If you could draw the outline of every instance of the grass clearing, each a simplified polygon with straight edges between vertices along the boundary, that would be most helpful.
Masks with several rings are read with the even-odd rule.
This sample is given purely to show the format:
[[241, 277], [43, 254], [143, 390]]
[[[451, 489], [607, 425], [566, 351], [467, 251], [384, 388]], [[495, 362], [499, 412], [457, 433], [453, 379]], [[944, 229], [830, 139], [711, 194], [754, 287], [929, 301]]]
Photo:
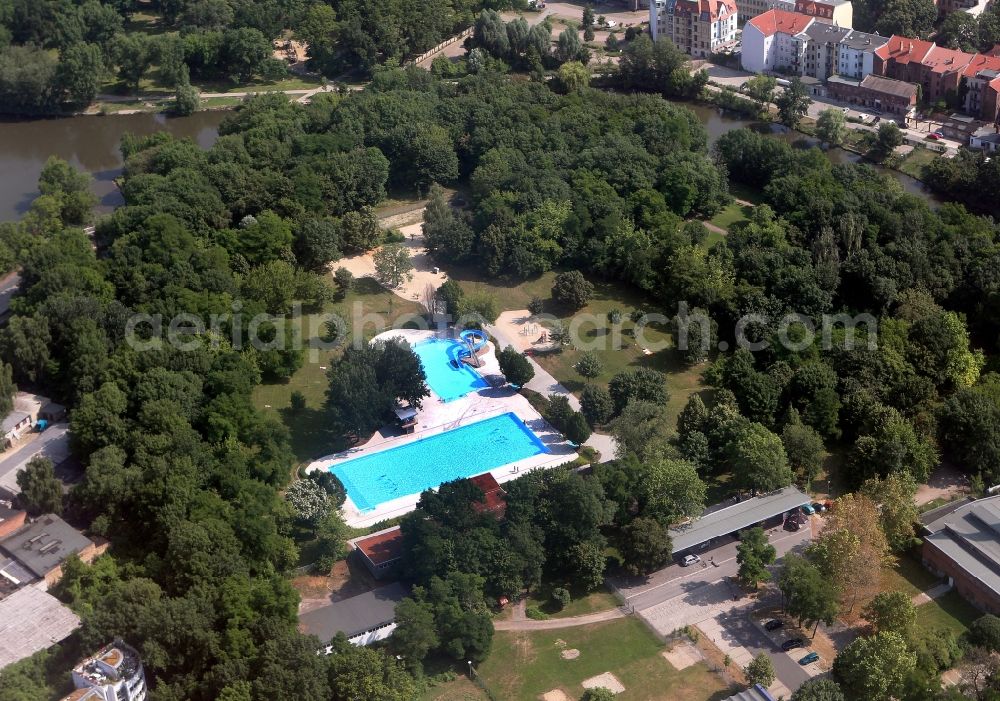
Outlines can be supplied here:
[[[614, 673], [626, 690], [616, 697], [619, 701], [716, 701], [730, 695], [726, 685], [705, 664], [696, 664], [678, 673], [660, 654], [664, 648], [635, 617], [600, 624], [549, 631], [499, 631], [495, 634], [491, 655], [477, 670], [496, 697], [511, 701], [536, 701], [543, 693], [560, 688], [572, 699], [578, 699], [584, 692], [581, 681], [605, 672]], [[580, 657], [572, 660], [562, 659], [560, 652], [569, 649], [579, 649]]]
[[551, 618], [565, 618], [590, 614], [613, 609], [620, 604], [611, 592], [603, 589], [579, 596], [572, 592], [573, 597], [570, 603], [564, 608], [560, 610], [556, 610], [551, 597], [552, 585], [545, 585], [527, 597], [526, 606], [539, 608]]
[[466, 677], [461, 676], [452, 681], [441, 683], [431, 687], [419, 697], [419, 701], [488, 701], [487, 695]]
[[967, 631], [972, 622], [981, 617], [983, 613], [969, 603], [957, 592], [952, 590], [940, 597], [917, 607], [916, 626], [923, 631], [932, 628], [944, 628], [950, 630], [958, 637]]
[[898, 166], [898, 170], [917, 179], [922, 179], [923, 175], [923, 168], [938, 157], [940, 155], [921, 146], [916, 146], [902, 161]]
[[907, 552], [898, 557], [896, 566], [892, 568], [884, 568], [882, 574], [881, 591], [901, 591], [912, 597], [935, 586], [940, 583], [940, 579], [927, 570], [917, 558]]
[[[308, 462], [343, 447], [343, 438], [330, 431], [323, 407], [327, 385], [326, 369], [338, 354], [338, 350], [309, 349], [309, 341], [322, 332], [324, 319], [330, 314], [338, 314], [348, 322], [349, 329], [359, 329], [366, 340], [386, 329], [371, 321], [361, 324], [366, 319], [393, 319], [395, 323], [402, 323], [408, 315], [421, 313], [417, 303], [404, 300], [385, 290], [373, 279], [363, 278], [356, 281], [353, 289], [344, 299], [327, 307], [322, 314], [304, 314], [299, 321], [306, 348], [303, 366], [287, 381], [261, 384], [254, 389], [253, 401], [256, 408], [281, 420], [289, 428], [293, 451], [300, 462]], [[306, 409], [294, 415], [290, 409], [290, 396], [295, 391], [301, 392], [306, 400]]]
[[735, 202], [731, 202], [708, 221], [716, 226], [727, 230], [734, 224], [739, 222], [748, 220], [752, 213], [752, 208]]

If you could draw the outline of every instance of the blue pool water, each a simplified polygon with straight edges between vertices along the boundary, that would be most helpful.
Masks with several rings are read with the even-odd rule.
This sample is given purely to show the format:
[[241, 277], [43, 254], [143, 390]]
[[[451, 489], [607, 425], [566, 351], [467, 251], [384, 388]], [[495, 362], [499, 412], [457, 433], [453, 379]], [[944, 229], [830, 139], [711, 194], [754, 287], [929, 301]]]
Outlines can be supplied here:
[[507, 413], [391, 449], [350, 460], [329, 468], [343, 483], [348, 494], [359, 510], [368, 511], [385, 502], [400, 497], [419, 493], [447, 481], [473, 476], [548, 451], [539, 438], [513, 413]]
[[[454, 340], [432, 339], [415, 344], [413, 349], [420, 359], [426, 375], [428, 384], [433, 392], [446, 402], [458, 398], [478, 389], [487, 387], [488, 383], [474, 370], [459, 360], [459, 355], [463, 350], [467, 352], [465, 344]], [[452, 365], [453, 359], [457, 362], [457, 368]]]

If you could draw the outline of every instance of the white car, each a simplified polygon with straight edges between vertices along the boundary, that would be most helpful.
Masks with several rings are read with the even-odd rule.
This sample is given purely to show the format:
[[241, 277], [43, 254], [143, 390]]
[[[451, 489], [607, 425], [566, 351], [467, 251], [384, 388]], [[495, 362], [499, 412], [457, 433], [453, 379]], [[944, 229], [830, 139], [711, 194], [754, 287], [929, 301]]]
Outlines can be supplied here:
[[614, 28], [618, 26], [618, 23], [614, 20], [610, 20], [610, 19], [606, 21], [606, 27], [610, 29]]
[[695, 564], [701, 561], [701, 559], [698, 555], [688, 554], [682, 559], [681, 564], [684, 568]]

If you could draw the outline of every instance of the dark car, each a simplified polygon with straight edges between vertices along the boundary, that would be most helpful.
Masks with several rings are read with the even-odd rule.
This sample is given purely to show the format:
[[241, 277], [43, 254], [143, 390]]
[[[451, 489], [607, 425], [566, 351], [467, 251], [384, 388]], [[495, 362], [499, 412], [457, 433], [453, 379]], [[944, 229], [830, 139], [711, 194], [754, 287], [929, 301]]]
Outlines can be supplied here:
[[792, 531], [798, 531], [800, 528], [800, 524], [795, 520], [790, 518], [785, 521], [784, 526], [785, 530]]
[[783, 626], [783, 621], [776, 619], [772, 619], [767, 621], [764, 626], [767, 631], [773, 631], [778, 629]]
[[798, 648], [805, 647], [805, 641], [801, 638], [793, 638], [788, 640], [781, 645], [781, 649], [786, 652]]

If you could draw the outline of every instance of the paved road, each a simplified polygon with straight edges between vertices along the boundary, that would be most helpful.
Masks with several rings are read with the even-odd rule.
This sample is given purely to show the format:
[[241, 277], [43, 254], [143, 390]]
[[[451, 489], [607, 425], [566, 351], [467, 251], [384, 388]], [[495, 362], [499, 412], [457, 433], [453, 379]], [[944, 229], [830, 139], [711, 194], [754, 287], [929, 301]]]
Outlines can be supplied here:
[[805, 649], [797, 650], [790, 654], [782, 651], [776, 646], [758, 629], [753, 625], [744, 611], [736, 611], [722, 617], [722, 621], [726, 631], [736, 643], [745, 648], [754, 656], [762, 652], [768, 654], [772, 661], [777, 679], [792, 692], [812, 677], [808, 671], [798, 664], [797, 660], [807, 653]]
[[0, 486], [16, 493], [20, 491], [16, 483], [16, 474], [33, 456], [40, 455], [48, 458], [56, 465], [66, 460], [70, 456], [68, 426], [65, 422], [51, 425], [46, 431], [38, 435], [9, 454], [5, 453], [0, 463]]
[[[672, 564], [643, 578], [628, 578], [612, 580], [614, 585], [631, 605], [640, 611], [692, 592], [698, 588], [726, 578], [735, 576], [738, 570], [736, 559], [737, 539], [711, 550], [701, 553], [702, 563], [689, 567]], [[776, 548], [779, 558], [793, 548], [806, 544], [810, 538], [810, 530], [804, 528], [796, 532], [789, 532], [776, 528], [769, 531], [771, 542]], [[709, 561], [714, 561], [714, 567]]]

